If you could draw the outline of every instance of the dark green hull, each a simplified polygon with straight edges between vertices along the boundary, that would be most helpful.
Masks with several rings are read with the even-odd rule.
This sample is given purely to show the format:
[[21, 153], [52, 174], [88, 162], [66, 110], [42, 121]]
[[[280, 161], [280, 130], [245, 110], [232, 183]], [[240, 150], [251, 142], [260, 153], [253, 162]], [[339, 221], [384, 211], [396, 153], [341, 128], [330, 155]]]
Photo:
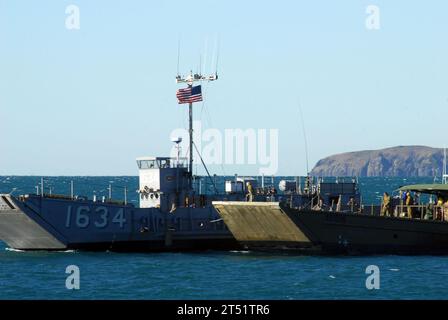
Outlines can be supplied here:
[[286, 208], [281, 208], [290, 218], [308, 237], [316, 247], [320, 247], [321, 253], [340, 254], [404, 254], [408, 255], [435, 254], [448, 254], [448, 222], [375, 216], [359, 214], [307, 211], [303, 211]]
[[429, 254], [442, 255], [448, 254], [448, 222], [414, 219], [375, 216], [366, 214], [341, 213], [292, 209], [277, 203], [264, 204], [254, 203], [221, 202], [215, 204], [217, 210], [236, 239], [246, 248], [250, 250], [290, 252], [305, 254], [333, 254], [365, 255], [380, 254], [417, 255]]

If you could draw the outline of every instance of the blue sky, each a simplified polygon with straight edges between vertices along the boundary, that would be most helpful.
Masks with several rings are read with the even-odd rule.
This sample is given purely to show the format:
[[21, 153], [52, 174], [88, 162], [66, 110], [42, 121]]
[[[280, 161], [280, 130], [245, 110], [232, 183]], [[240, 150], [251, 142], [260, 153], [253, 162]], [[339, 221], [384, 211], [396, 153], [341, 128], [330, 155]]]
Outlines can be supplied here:
[[[168, 155], [171, 148], [170, 134], [173, 129], [186, 127], [187, 108], [178, 105], [175, 98], [178, 39], [181, 39], [181, 71], [185, 73], [198, 66], [200, 54], [207, 62], [206, 71], [215, 71], [211, 64], [216, 38], [220, 42], [219, 81], [205, 85], [206, 104], [195, 105], [195, 118], [202, 121], [204, 128], [267, 128], [279, 129], [279, 175], [295, 175], [307, 173], [298, 103], [300, 99], [306, 124], [310, 166], [323, 157], [340, 152], [413, 144], [441, 147], [446, 145], [445, 123], [448, 116], [448, 43], [446, 39], [448, 3], [444, 1], [280, 1], [81, 1], [43, 1], [0, 0], [0, 175], [137, 175], [134, 158], [143, 155]], [[212, 165], [211, 170], [218, 174], [255, 174], [258, 170], [254, 165], [233, 165], [224, 167]], [[66, 6], [71, 4], [80, 7], [80, 31], [65, 29]], [[365, 26], [367, 5], [380, 7], [380, 30], [368, 30]]]

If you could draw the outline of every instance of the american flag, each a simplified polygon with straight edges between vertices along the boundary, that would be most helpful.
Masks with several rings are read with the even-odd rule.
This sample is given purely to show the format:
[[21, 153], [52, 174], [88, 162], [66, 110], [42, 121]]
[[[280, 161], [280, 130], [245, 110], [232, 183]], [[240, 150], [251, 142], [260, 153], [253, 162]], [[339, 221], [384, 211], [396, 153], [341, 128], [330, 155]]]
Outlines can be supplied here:
[[176, 95], [179, 104], [193, 103], [202, 101], [202, 95], [201, 86], [199, 85], [200, 86], [190, 87], [186, 88], [177, 90]]

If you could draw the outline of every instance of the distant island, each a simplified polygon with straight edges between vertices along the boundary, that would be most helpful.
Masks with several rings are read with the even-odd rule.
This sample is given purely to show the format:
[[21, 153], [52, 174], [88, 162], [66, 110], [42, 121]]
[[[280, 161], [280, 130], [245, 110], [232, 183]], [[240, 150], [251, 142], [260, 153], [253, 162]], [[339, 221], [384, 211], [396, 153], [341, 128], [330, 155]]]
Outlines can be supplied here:
[[327, 176], [347, 176], [370, 177], [376, 176], [383, 177], [417, 177], [442, 176], [442, 171], [444, 154], [443, 149], [434, 148], [423, 146], [399, 146], [378, 150], [372, 150], [344, 153], [330, 156], [319, 161], [311, 171], [311, 175], [324, 177]]

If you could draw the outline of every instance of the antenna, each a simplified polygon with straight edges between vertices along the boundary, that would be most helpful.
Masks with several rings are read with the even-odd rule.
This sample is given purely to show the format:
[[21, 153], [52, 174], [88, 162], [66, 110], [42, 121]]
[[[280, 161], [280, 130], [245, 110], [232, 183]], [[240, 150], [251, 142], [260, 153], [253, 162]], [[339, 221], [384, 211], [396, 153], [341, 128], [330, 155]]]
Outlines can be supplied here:
[[218, 66], [219, 62], [220, 48], [220, 42], [218, 37], [217, 42], [217, 50], [216, 61], [215, 74], [217, 80], [218, 77]]
[[179, 36], [178, 43], [178, 50], [177, 65], [177, 74], [178, 78], [180, 76], [179, 72], [180, 60], [180, 47], [181, 41], [180, 43], [180, 38]]
[[177, 154], [177, 167], [179, 167], [180, 155], [180, 153], [181, 149], [180, 144], [182, 141], [182, 137], [173, 137], [172, 136], [171, 141], [176, 144]]
[[447, 184], [448, 182], [447, 165], [447, 151], [445, 146], [444, 151], [443, 168], [442, 178], [442, 182], [443, 184]]
[[208, 47], [208, 39], [206, 36], [204, 43], [205, 41], [204, 48], [204, 54], [203, 52], [204, 58], [202, 62], [202, 66], [201, 70], [204, 70], [202, 71], [207, 72], [207, 63]]
[[308, 145], [307, 140], [306, 131], [305, 127], [303, 114], [300, 101], [300, 97], [298, 103], [299, 107], [299, 111], [301, 122], [303, 135], [305, 146], [305, 150], [306, 164], [307, 176], [309, 173], [309, 169], [308, 150]]
[[196, 144], [194, 144], [194, 148], [195, 148], [206, 172], [214, 188], [215, 192], [215, 194], [218, 194], [218, 191], [215, 182], [212, 178], [206, 165], [202, 157], [197, 148]]
[[180, 154], [181, 150], [180, 143], [182, 142], [182, 138], [180, 137], [175, 137], [171, 138], [171, 141], [176, 144], [177, 152], [177, 160], [176, 169], [177, 167], [176, 174], [176, 192], [179, 192], [179, 170]]

